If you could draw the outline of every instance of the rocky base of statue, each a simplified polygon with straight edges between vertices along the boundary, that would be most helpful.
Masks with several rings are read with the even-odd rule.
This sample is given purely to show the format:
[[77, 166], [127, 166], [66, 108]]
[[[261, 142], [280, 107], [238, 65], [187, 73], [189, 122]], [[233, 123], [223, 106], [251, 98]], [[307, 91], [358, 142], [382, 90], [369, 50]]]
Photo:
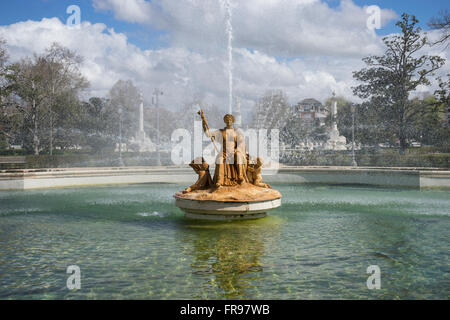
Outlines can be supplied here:
[[233, 202], [252, 202], [267, 201], [279, 199], [283, 196], [278, 191], [271, 188], [265, 188], [254, 185], [250, 183], [244, 183], [239, 185], [233, 186], [212, 187], [205, 189], [195, 190], [187, 193], [179, 192], [174, 195], [175, 198], [179, 198], [191, 200], [206, 201]]

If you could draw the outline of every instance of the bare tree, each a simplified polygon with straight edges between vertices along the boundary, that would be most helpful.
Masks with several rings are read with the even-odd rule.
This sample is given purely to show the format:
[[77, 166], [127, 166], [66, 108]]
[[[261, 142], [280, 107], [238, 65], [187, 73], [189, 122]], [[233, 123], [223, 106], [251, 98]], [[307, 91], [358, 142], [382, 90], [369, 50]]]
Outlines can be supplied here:
[[[52, 155], [54, 141], [54, 132], [56, 124], [61, 127], [72, 121], [79, 103], [78, 98], [79, 92], [89, 85], [78, 69], [81, 58], [69, 50], [54, 43], [43, 55], [36, 55], [32, 58], [24, 59], [10, 67], [10, 87], [13, 92], [17, 108], [23, 117], [23, 137], [26, 145], [30, 144], [34, 154], [38, 155], [40, 151], [46, 147]], [[70, 134], [71, 128], [65, 128], [63, 139]], [[30, 140], [28, 134], [32, 135]]]
[[49, 132], [49, 145], [50, 155], [53, 151], [54, 139], [54, 130], [59, 116], [63, 114], [73, 102], [77, 104], [76, 97], [81, 89], [85, 89], [88, 85], [87, 81], [81, 74], [79, 70], [79, 66], [82, 62], [82, 58], [74, 52], [54, 42], [51, 47], [47, 49], [44, 55], [36, 58], [42, 62], [45, 81], [43, 84], [48, 97], [48, 110]]
[[287, 121], [291, 115], [291, 109], [288, 103], [288, 98], [282, 90], [268, 90], [261, 99], [258, 100], [255, 104], [253, 115], [253, 127], [257, 129], [263, 128], [268, 130], [273, 129], [281, 129], [285, 126]]
[[[449, 10], [441, 10], [438, 15], [438, 17], [432, 17], [428, 23], [429, 27], [434, 30], [440, 30], [441, 32], [441, 36], [438, 40], [431, 43], [433, 45], [441, 44], [445, 44], [450, 38], [450, 15], [448, 11]], [[446, 46], [447, 48], [449, 44], [447, 42]]]
[[[109, 98], [109, 107], [112, 114], [112, 119], [118, 128], [120, 117], [123, 124], [122, 129], [122, 134], [125, 139], [129, 140], [134, 137], [138, 129], [138, 109], [140, 102], [140, 94], [138, 89], [131, 80], [123, 81], [125, 80], [118, 80], [110, 90], [108, 98]], [[117, 131], [117, 137], [120, 132]], [[119, 114], [121, 110], [122, 115]]]
[[9, 57], [6, 48], [6, 41], [0, 38], [0, 145], [8, 146], [10, 142], [15, 140], [18, 136], [14, 133], [17, 132], [17, 128], [21, 123], [21, 118], [11, 103], [10, 97], [11, 89], [9, 82], [11, 76], [8, 61]]
[[23, 60], [15, 64], [11, 67], [14, 77], [12, 87], [13, 85], [15, 96], [15, 100], [17, 104], [17, 108], [22, 115], [24, 120], [24, 130], [23, 134], [25, 142], [29, 132], [31, 136], [31, 147], [35, 155], [39, 155], [41, 141], [40, 134], [40, 129], [42, 129], [45, 116], [44, 103], [46, 96], [43, 87], [39, 85], [43, 83], [42, 65], [38, 63], [34, 63], [31, 59], [23, 59]]

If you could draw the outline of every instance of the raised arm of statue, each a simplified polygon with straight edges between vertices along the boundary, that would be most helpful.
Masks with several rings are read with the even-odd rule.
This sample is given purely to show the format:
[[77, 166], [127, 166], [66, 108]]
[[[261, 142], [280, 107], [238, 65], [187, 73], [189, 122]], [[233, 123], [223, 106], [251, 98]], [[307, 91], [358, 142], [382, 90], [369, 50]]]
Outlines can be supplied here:
[[207, 137], [208, 136], [210, 139], [212, 136], [211, 132], [208, 126], [205, 126], [205, 125], [204, 121], [202, 124], [203, 130]]
[[219, 151], [215, 143], [215, 139], [217, 138], [217, 134], [214, 133], [216, 132], [211, 133], [209, 127], [208, 122], [207, 124], [206, 118], [204, 114], [203, 110], [199, 110], [198, 113], [201, 117], [203, 130], [208, 137], [211, 138], [212, 141], [217, 152], [219, 152]]
[[204, 114], [203, 110], [199, 110], [198, 113], [201, 117], [202, 121], [202, 124], [203, 130], [208, 137], [211, 137], [211, 132], [210, 134], [209, 126], [206, 120], [206, 118]]

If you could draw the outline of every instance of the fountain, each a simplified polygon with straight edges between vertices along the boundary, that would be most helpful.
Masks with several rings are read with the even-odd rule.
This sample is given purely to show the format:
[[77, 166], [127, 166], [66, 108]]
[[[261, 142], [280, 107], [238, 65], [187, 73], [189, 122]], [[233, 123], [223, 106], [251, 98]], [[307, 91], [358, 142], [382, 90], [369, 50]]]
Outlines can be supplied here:
[[[261, 172], [264, 160], [260, 157], [255, 159], [246, 152], [245, 140], [243, 134], [238, 130], [233, 128], [234, 116], [230, 114], [225, 115], [224, 120], [226, 128], [211, 132], [201, 109], [198, 113], [201, 115], [205, 134], [211, 138], [218, 153], [216, 161], [214, 176], [212, 178], [209, 171], [209, 164], [201, 157], [195, 159], [189, 164], [198, 175], [198, 180], [192, 185], [181, 192], [175, 193], [176, 205], [183, 210], [188, 218], [211, 220], [238, 220], [255, 219], [265, 217], [267, 212], [281, 206], [281, 194], [262, 181]], [[220, 152], [215, 143], [219, 142], [221, 146]]]
[[[209, 164], [201, 157], [194, 159], [190, 164], [198, 176], [198, 180], [192, 185], [181, 192], [175, 193], [176, 205], [183, 210], [188, 218], [212, 220], [236, 220], [255, 219], [265, 217], [268, 211], [281, 206], [281, 194], [262, 181], [261, 172], [264, 160], [260, 157], [254, 159], [246, 152], [245, 139], [241, 131], [233, 128], [234, 118], [232, 105], [233, 101], [232, 42], [233, 38], [232, 19], [232, 9], [230, 0], [224, 0], [222, 4], [225, 10], [226, 28], [228, 39], [227, 51], [228, 57], [229, 113], [223, 118], [227, 126], [223, 129], [211, 132], [202, 110], [198, 111], [202, 119], [204, 133], [210, 137], [218, 154], [216, 160], [215, 171], [212, 179], [209, 170]], [[236, 98], [236, 127], [242, 127], [241, 119], [240, 100]], [[216, 141], [220, 143], [222, 150], [217, 149]]]

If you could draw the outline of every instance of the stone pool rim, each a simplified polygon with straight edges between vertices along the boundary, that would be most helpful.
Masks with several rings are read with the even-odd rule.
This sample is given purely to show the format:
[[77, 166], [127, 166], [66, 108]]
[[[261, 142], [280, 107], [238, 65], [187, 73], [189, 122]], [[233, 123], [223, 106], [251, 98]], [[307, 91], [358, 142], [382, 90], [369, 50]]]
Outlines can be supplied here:
[[[15, 170], [0, 170], [0, 191], [44, 189], [72, 187], [83, 187], [109, 185], [159, 183], [170, 183], [181, 184], [192, 183], [197, 178], [190, 167], [183, 166], [152, 167], [95, 167], [73, 168], [25, 169]], [[435, 188], [450, 189], [450, 170], [443, 168], [383, 167], [350, 167], [328, 166], [280, 166], [276, 174], [266, 174], [263, 170], [263, 178], [267, 183], [282, 184], [315, 184], [338, 185], [363, 185], [385, 187], [428, 188]]]

